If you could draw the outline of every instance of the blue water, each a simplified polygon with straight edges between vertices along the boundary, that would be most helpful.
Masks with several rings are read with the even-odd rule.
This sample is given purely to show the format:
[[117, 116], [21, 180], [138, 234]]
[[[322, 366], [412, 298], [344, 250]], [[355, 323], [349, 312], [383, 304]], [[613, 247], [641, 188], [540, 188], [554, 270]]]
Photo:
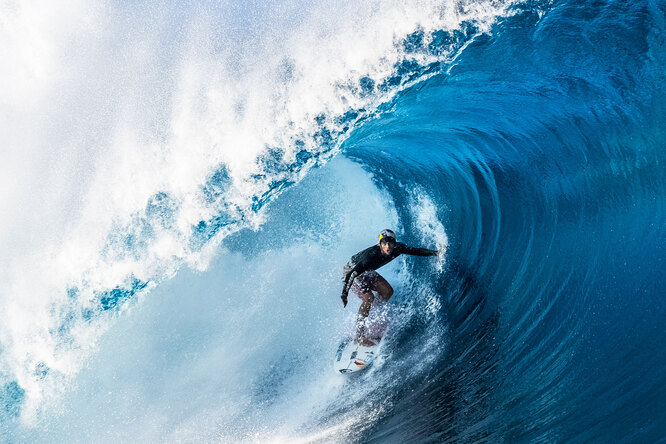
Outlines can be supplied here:
[[[306, 11], [296, 4], [246, 9], [225, 5], [207, 10], [170, 8], [147, 32], [165, 45], [179, 45], [177, 55], [165, 56], [162, 45], [141, 47], [136, 56], [158, 61], [152, 76], [170, 75], [166, 86], [116, 91], [145, 106], [107, 146], [79, 140], [83, 161], [66, 161], [65, 172], [86, 171], [82, 186], [53, 182], [83, 202], [50, 229], [34, 231], [51, 245], [41, 274], [15, 264], [0, 303], [8, 324], [0, 330], [0, 434], [5, 442], [105, 442], [143, 439], [148, 442], [561, 442], [659, 442], [666, 439], [666, 88], [665, 6], [664, 2], [576, 1], [492, 3], [480, 2], [431, 2], [402, 10], [398, 4], [365, 9], [343, 2]], [[331, 363], [337, 344], [351, 327], [359, 300], [342, 309], [340, 269], [352, 254], [374, 243], [378, 232], [390, 226], [406, 244], [446, 249], [439, 259], [402, 257], [380, 271], [397, 289], [388, 308], [392, 321], [380, 359], [369, 369], [351, 378], [333, 373]], [[138, 30], [145, 4], [121, 9], [121, 29]], [[259, 63], [262, 44], [279, 55], [274, 62]], [[260, 38], [265, 27], [283, 41], [274, 47]], [[301, 52], [316, 43], [330, 51], [310, 57]], [[8, 250], [34, 246], [2, 236]], [[442, 12], [439, 21], [424, 13], [431, 7]], [[97, 135], [109, 122], [94, 120]], [[377, 36], [390, 28], [388, 46]], [[355, 16], [348, 28], [337, 22]], [[114, 184], [111, 194], [98, 184]], [[460, 20], [447, 21], [457, 8]], [[360, 65], [344, 54], [358, 54]]]

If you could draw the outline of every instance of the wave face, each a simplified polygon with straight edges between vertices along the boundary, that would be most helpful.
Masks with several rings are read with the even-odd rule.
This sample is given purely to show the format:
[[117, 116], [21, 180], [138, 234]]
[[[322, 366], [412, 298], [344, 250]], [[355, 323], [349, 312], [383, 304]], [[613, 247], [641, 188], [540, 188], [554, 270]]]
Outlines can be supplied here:
[[[35, 2], [2, 5], [2, 49], [13, 70], [2, 69], [3, 147], [2, 260], [0, 347], [0, 433], [5, 442], [108, 442], [144, 440], [150, 442], [534, 442], [653, 442], [666, 436], [665, 404], [666, 152], [664, 5], [658, 2], [504, 2], [456, 1], [287, 3], [198, 5], [77, 3], [45, 19]], [[359, 300], [343, 310], [339, 299], [341, 266], [389, 226], [408, 244], [443, 249], [439, 258], [400, 258], [380, 271], [397, 290], [386, 311], [392, 322], [377, 363], [353, 379], [333, 374], [330, 363], [340, 339], [352, 328]]]

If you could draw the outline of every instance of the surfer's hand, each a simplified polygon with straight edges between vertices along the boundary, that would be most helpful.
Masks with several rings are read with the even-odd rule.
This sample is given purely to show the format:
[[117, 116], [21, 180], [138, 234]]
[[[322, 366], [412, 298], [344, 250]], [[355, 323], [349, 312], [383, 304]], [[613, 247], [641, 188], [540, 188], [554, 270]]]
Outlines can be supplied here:
[[343, 293], [341, 296], [341, 298], [343, 303], [343, 307], [346, 307], [347, 303], [347, 295]]

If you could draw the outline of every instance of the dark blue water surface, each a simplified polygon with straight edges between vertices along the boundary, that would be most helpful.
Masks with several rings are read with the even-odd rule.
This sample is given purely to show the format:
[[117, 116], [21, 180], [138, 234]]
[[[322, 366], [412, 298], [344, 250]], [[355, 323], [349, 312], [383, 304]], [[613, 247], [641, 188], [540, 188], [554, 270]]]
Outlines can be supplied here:
[[[470, 44], [452, 67], [404, 92], [394, 103], [391, 111], [357, 129], [345, 144], [346, 153], [372, 171], [378, 183], [392, 194], [408, 234], [413, 223], [403, 196], [405, 187], [418, 186], [434, 197], [451, 242], [447, 270], [436, 284], [443, 304], [437, 322], [450, 325], [451, 344], [419, 381], [412, 381], [391, 397], [395, 407], [362, 438], [370, 442], [652, 442], [666, 439], [666, 158], [664, 2], [575, 1], [545, 5], [527, 4]], [[401, 334], [407, 348], [409, 335], [430, 335], [431, 325], [415, 322]]]

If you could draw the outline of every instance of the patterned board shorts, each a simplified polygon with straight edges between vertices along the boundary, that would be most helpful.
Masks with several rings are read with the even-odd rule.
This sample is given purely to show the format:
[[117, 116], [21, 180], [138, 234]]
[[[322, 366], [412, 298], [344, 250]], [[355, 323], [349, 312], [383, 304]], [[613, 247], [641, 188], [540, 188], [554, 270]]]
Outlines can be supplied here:
[[376, 271], [372, 270], [368, 270], [361, 274], [356, 277], [350, 289], [356, 293], [360, 299], [363, 294], [375, 289], [375, 285], [377, 281], [380, 276]]

